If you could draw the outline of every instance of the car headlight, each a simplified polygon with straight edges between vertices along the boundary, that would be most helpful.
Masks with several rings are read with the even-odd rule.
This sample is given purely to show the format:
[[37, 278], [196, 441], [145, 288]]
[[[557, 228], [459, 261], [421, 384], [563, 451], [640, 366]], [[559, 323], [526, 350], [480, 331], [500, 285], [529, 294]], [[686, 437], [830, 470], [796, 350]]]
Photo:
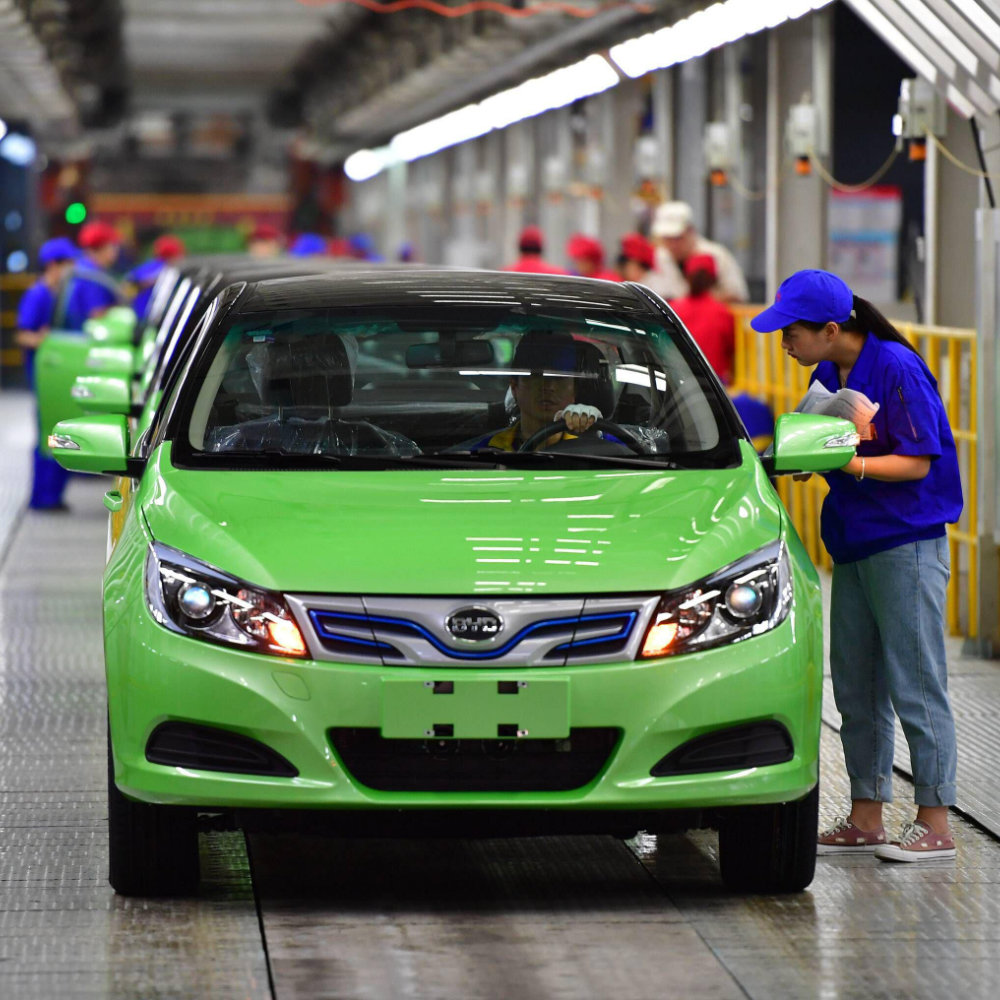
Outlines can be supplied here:
[[212, 642], [240, 647], [249, 651], [273, 655], [301, 657], [308, 653], [305, 641], [282, 595], [236, 579], [193, 557], [159, 543], [150, 545], [145, 572], [145, 591], [150, 612], [158, 623], [171, 630]]
[[641, 659], [675, 655], [747, 639], [773, 629], [787, 617], [791, 605], [792, 589], [789, 559], [784, 543], [778, 542], [761, 549], [694, 584], [664, 594], [652, 618], [639, 655]]

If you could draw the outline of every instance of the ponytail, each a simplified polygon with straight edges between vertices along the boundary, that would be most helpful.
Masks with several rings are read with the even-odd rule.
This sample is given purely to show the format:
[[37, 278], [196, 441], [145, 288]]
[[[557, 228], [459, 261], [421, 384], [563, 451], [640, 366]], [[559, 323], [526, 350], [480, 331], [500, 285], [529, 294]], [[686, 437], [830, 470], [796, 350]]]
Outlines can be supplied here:
[[870, 333], [880, 340], [896, 342], [910, 349], [919, 356], [919, 352], [871, 302], [854, 294], [851, 318], [841, 325], [846, 331], [856, 333]]

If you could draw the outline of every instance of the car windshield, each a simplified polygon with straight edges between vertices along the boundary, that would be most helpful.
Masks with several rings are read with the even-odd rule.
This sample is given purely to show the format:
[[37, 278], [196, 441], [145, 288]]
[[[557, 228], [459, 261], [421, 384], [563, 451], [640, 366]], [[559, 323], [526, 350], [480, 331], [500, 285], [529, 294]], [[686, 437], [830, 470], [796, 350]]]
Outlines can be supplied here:
[[[184, 388], [173, 435], [181, 458], [236, 468], [266, 454], [275, 460], [313, 457], [332, 463], [394, 466], [406, 461], [503, 462], [504, 455], [562, 463], [729, 465], [736, 461], [735, 434], [726, 421], [721, 393], [686, 335], [669, 324], [601, 311], [598, 317], [489, 311], [485, 316], [429, 318], [390, 309], [368, 315], [331, 310], [240, 315], [206, 341]], [[590, 426], [573, 434], [560, 417], [566, 405], [580, 405]]]

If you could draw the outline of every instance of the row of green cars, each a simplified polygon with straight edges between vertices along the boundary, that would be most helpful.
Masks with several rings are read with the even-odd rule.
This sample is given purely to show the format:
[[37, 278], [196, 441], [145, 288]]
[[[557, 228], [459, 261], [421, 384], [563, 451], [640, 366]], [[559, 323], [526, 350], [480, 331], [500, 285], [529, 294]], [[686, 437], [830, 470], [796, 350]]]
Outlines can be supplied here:
[[[739, 891], [798, 891], [814, 873], [823, 642], [819, 579], [772, 484], [774, 475], [839, 469], [853, 456], [857, 437], [848, 421], [797, 413], [778, 417], [772, 455], [758, 457], [723, 387], [669, 306], [639, 284], [480, 271], [316, 266], [312, 274], [236, 261], [192, 264], [163, 280], [153, 321], [137, 337], [124, 314], [110, 313], [76, 341], [50, 337], [39, 370], [62, 372], [62, 399], [88, 412], [52, 426], [51, 451], [67, 469], [117, 476], [104, 501], [112, 514], [104, 589], [111, 883], [123, 895], [184, 894], [199, 885], [197, 833], [203, 826], [318, 830], [340, 836], [502, 835], [718, 828], [722, 880]], [[526, 435], [530, 389], [542, 410], [560, 393], [600, 415], [589, 431], [571, 434], [561, 409], [536, 434]]]

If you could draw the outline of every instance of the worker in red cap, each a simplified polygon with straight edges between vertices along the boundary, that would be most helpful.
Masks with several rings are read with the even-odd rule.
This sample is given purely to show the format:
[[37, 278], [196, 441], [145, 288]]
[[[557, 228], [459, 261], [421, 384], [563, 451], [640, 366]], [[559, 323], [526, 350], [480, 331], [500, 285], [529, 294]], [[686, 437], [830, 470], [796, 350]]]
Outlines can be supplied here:
[[248, 239], [247, 250], [250, 255], [256, 257], [274, 257], [281, 254], [284, 247], [281, 233], [275, 226], [267, 223], [258, 223], [251, 232]]
[[652, 244], [638, 232], [631, 232], [622, 237], [620, 251], [617, 261], [618, 268], [621, 280], [646, 284], [649, 273], [655, 269], [655, 250]]
[[735, 345], [735, 322], [731, 310], [712, 295], [718, 279], [715, 257], [710, 254], [694, 254], [684, 259], [683, 270], [691, 292], [686, 296], [671, 300], [670, 304], [689, 331], [722, 381], [728, 385], [732, 382]]
[[153, 242], [152, 249], [153, 257], [165, 263], [171, 263], [183, 257], [186, 251], [185, 245], [181, 239], [172, 233], [164, 233]]
[[65, 300], [57, 311], [57, 324], [69, 331], [82, 331], [85, 320], [102, 315], [113, 305], [124, 302], [124, 298], [118, 283], [109, 272], [117, 259], [122, 238], [114, 227], [102, 221], [84, 223], [79, 232], [77, 241], [82, 253], [76, 263], [68, 283]]
[[152, 243], [153, 256], [135, 267], [126, 276], [126, 281], [135, 293], [130, 303], [140, 322], [146, 318], [153, 289], [161, 272], [166, 265], [180, 260], [185, 255], [185, 247], [183, 241], [173, 234], [163, 234]]
[[566, 252], [571, 264], [572, 272], [580, 276], [615, 281], [621, 281], [620, 275], [616, 272], [605, 269], [604, 264], [604, 251], [600, 241], [593, 237], [581, 233], [577, 233], [570, 237], [566, 247]]
[[519, 259], [512, 264], [507, 266], [503, 269], [514, 272], [531, 273], [554, 274], [566, 275], [567, 271], [550, 263], [543, 258], [544, 240], [542, 232], [539, 227], [533, 225], [525, 227], [521, 232], [518, 241]]

